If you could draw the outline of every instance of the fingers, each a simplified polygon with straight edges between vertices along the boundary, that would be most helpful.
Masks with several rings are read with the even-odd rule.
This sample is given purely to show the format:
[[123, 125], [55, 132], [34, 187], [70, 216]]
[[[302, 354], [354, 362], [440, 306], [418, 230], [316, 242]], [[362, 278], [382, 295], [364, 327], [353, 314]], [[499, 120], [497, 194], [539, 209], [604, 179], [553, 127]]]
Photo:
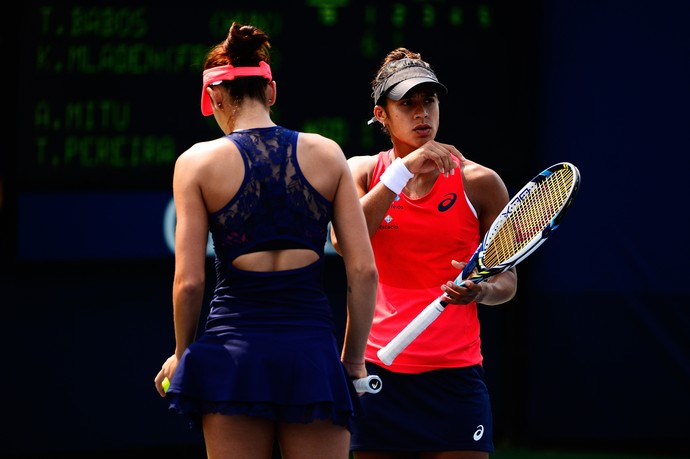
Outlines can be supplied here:
[[437, 156], [435, 160], [437, 166], [441, 174], [447, 176], [450, 174], [454, 174], [454, 170], [457, 166], [452, 158], [452, 150], [446, 145], [434, 142], [432, 146]]
[[455, 156], [461, 162], [465, 161], [464, 155], [454, 146], [449, 144], [440, 143], [436, 142], [436, 144], [443, 150], [444, 169], [440, 169], [441, 173], [444, 173], [446, 176], [455, 174], [455, 169], [459, 166], [453, 161], [452, 156]]
[[162, 370], [158, 372], [158, 373], [154, 379], [154, 385], [157, 391], [161, 397], [166, 397], [167, 388], [165, 383], [167, 382], [167, 386], [169, 386], [169, 381]]
[[[478, 300], [483, 291], [483, 286], [471, 281], [457, 283], [450, 281], [440, 287], [444, 293], [441, 300], [447, 303], [458, 304], [467, 304]], [[452, 266], [462, 272], [467, 264], [468, 263], [455, 260], [451, 260]]]
[[176, 370], [178, 363], [176, 354], [172, 354], [163, 364], [160, 371], [159, 371], [154, 379], [154, 385], [157, 391], [161, 397], [165, 397], [171, 381]]
[[441, 286], [441, 288], [444, 293], [441, 300], [447, 303], [456, 304], [468, 304], [477, 301], [477, 299], [480, 295], [483, 287], [473, 282], [468, 282], [467, 285], [463, 284], [462, 286], [454, 283], [455, 282], [447, 282], [446, 284]]
[[448, 150], [452, 155], [457, 157], [461, 162], [466, 160], [464, 156], [455, 146], [448, 144], [439, 143], [439, 144], [448, 149]]
[[[429, 161], [433, 162], [433, 167], [437, 168], [442, 174], [446, 176], [454, 174], [454, 169], [458, 166], [453, 159], [453, 155], [461, 161], [465, 160], [464, 156], [454, 146], [446, 144], [439, 143], [432, 140], [428, 142], [411, 154], [410, 160], [405, 162], [407, 168], [414, 173], [421, 173], [428, 172], [432, 169]], [[416, 158], [422, 159], [420, 162]]]
[[451, 263], [453, 267], [461, 271], [464, 269], [467, 264], [466, 262], [456, 261], [458, 260], [451, 260]]

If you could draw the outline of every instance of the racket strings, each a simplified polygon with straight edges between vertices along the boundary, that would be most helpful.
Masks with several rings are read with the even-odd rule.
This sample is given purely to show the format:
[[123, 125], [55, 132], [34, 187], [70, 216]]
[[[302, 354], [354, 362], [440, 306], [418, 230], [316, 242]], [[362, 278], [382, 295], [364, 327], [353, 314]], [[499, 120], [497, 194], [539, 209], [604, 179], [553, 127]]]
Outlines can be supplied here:
[[536, 184], [518, 205], [508, 215], [486, 248], [483, 258], [484, 267], [491, 268], [505, 262], [518, 253], [549, 225], [550, 221], [555, 217], [567, 200], [571, 192], [574, 179], [573, 171], [569, 168], [564, 168], [558, 170]]

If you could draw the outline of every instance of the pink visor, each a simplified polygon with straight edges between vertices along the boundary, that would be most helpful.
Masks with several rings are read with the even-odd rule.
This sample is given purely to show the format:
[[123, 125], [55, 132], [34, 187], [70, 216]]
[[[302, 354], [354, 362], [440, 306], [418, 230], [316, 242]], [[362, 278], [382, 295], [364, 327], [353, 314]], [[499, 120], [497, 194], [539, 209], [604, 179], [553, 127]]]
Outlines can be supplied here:
[[263, 77], [271, 81], [272, 77], [271, 68], [265, 61], [261, 61], [258, 67], [234, 67], [230, 65], [221, 66], [209, 68], [203, 72], [203, 83], [201, 101], [201, 111], [204, 116], [208, 116], [213, 114], [212, 102], [206, 90], [209, 86], [219, 84], [223, 81], [227, 81], [232, 80], [237, 77], [258, 76]]

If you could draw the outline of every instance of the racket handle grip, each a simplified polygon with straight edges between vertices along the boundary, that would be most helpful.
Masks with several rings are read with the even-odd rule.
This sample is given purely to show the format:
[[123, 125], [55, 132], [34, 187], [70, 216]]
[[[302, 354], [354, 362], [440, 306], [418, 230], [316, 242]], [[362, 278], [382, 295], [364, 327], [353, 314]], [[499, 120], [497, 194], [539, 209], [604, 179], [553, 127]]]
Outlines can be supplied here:
[[444, 309], [444, 305], [438, 298], [430, 304], [417, 316], [397, 335], [385, 346], [378, 351], [377, 355], [382, 362], [386, 365], [390, 365], [399, 354], [423, 331], [439, 316]]
[[381, 391], [382, 385], [382, 381], [378, 375], [369, 375], [368, 377], [353, 380], [354, 386], [357, 392], [361, 393], [366, 392], [375, 394]]

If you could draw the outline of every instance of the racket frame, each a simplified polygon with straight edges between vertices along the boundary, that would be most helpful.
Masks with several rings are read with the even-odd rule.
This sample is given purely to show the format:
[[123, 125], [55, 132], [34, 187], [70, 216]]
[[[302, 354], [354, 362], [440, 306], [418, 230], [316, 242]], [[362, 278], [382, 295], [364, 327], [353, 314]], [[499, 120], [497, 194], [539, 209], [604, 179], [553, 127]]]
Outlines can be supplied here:
[[[569, 207], [572, 203], [579, 189], [580, 179], [579, 171], [572, 163], [562, 162], [553, 165], [540, 173], [527, 183], [505, 206], [494, 221], [468, 263], [454, 282], [462, 285], [463, 280], [470, 280], [476, 283], [482, 282], [495, 275], [509, 270], [525, 259], [547, 240], [553, 230], [557, 228]], [[573, 176], [571, 187], [567, 198], [555, 212], [548, 224], [517, 252], [502, 262], [490, 267], [484, 265], [484, 256], [487, 248], [494, 238], [503, 224], [508, 220], [509, 216], [519, 208], [538, 184], [560, 169], [571, 169]]]
[[[572, 163], [562, 162], [553, 165], [540, 173], [527, 183], [508, 203], [499, 214], [492, 224], [479, 245], [463, 270], [454, 282], [462, 286], [464, 282], [471, 281], [475, 283], [483, 282], [493, 276], [511, 269], [526, 258], [545, 242], [553, 230], [557, 228], [566, 212], [572, 203], [579, 190], [580, 182], [580, 172]], [[567, 197], [543, 229], [535, 234], [529, 242], [509, 258], [494, 266], [488, 267], [484, 264], [484, 255], [489, 245], [511, 213], [515, 212], [525, 201], [527, 197], [538, 184], [557, 171], [565, 168], [571, 169], [573, 176], [571, 186]], [[377, 351], [377, 356], [386, 365], [390, 365], [397, 356], [442, 313], [448, 303], [443, 301], [439, 297], [427, 306], [400, 332], [385, 346]]]

